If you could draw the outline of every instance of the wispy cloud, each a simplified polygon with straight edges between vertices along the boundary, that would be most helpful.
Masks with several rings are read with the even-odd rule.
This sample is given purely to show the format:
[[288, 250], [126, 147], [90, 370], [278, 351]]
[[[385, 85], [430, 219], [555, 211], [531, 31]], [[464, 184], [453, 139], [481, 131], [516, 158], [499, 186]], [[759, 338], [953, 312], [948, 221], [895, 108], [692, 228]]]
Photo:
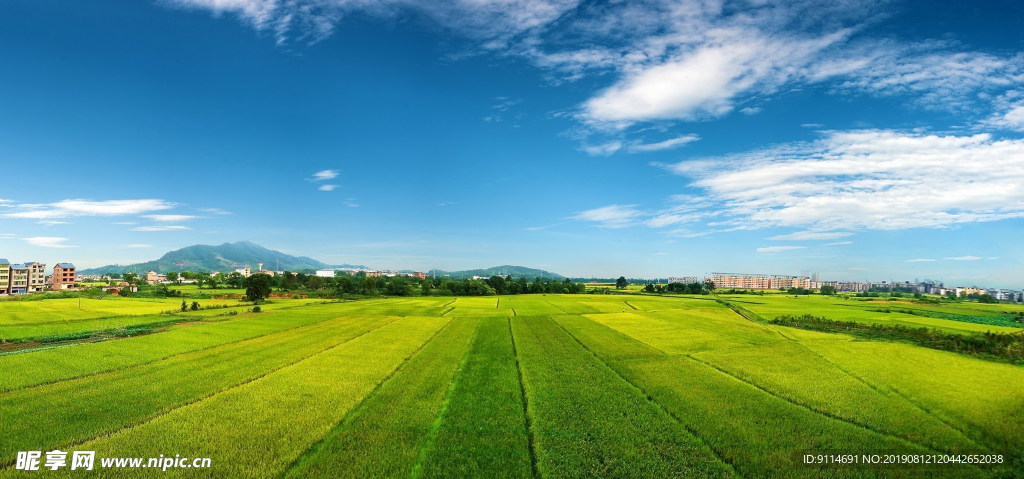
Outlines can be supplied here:
[[553, 224], [541, 226], [537, 226], [525, 227], [521, 229], [524, 231], [539, 231], [548, 229], [560, 225], [556, 223], [557, 224]]
[[65, 244], [68, 238], [60, 237], [27, 237], [22, 239], [31, 245], [39, 247], [54, 248], [72, 248], [78, 246]]
[[347, 207], [352, 208], [356, 208], [360, 206], [356, 201], [354, 198], [346, 198], [343, 202], [342, 204]]
[[141, 226], [130, 229], [133, 231], [148, 232], [176, 231], [180, 231], [189, 230], [192, 229], [186, 226], [178, 225], [168, 225], [164, 226]]
[[191, 220], [197, 218], [197, 216], [190, 215], [174, 214], [163, 214], [161, 215], [143, 215], [143, 217], [153, 221], [160, 222], [177, 222]]
[[16, 204], [12, 207], [15, 211], [3, 214], [2, 216], [12, 218], [47, 219], [72, 217], [77, 216], [115, 216], [130, 215], [169, 209], [175, 206], [175, 204], [164, 200], [156, 199], [121, 200], [95, 201], [79, 199], [69, 199], [58, 202], [47, 204]]
[[845, 232], [805, 231], [800, 231], [793, 233], [773, 236], [768, 238], [770, 240], [828, 240], [852, 236], [853, 233]]
[[201, 208], [198, 210], [208, 214], [217, 215], [231, 215], [234, 213], [218, 208]]
[[623, 142], [618, 140], [596, 145], [584, 145], [580, 147], [581, 150], [590, 155], [595, 156], [609, 156], [620, 150], [623, 146]]
[[700, 140], [699, 136], [695, 134], [689, 134], [653, 143], [633, 143], [628, 147], [628, 151], [632, 153], [658, 151], [676, 148], [696, 141]]
[[803, 249], [808, 248], [805, 246], [771, 246], [767, 247], [762, 247], [755, 249], [759, 253], [772, 253]]
[[312, 181], [325, 181], [333, 179], [339, 176], [339, 171], [337, 170], [328, 169], [319, 171], [313, 174], [311, 178]]
[[636, 224], [637, 220], [646, 214], [635, 207], [638, 205], [620, 205], [614, 204], [581, 212], [572, 217], [572, 219], [596, 223], [603, 228], [607, 228], [614, 229], [627, 227]]
[[51, 226], [64, 224], [68, 224], [69, 223], [65, 221], [55, 220], [41, 220], [36, 222], [38, 224], [46, 226]]
[[704, 197], [726, 218], [723, 223], [757, 228], [787, 226], [822, 231], [859, 229], [892, 230], [923, 227], [940, 228], [963, 223], [982, 222], [1024, 217], [1024, 169], [1024, 140], [996, 140], [985, 134], [966, 136], [944, 136], [883, 130], [864, 130], [847, 132], [831, 132], [822, 140], [810, 143], [798, 143], [706, 160], [693, 160], [664, 166], [671, 171], [692, 178], [691, 187], [704, 190]]
[[332, 191], [338, 188], [339, 186], [340, 185], [330, 184], [323, 184], [325, 185], [320, 185], [318, 188], [319, 191]]
[[933, 262], [937, 261], [935, 259], [925, 258], [916, 258], [918, 259], [914, 259], [906, 260], [905, 262], [909, 263], [920, 262]]
[[854, 244], [854, 242], [852, 241], [839, 241], [837, 242], [824, 243], [821, 245], [826, 246], [832, 246], [845, 245]]
[[960, 261], [975, 261], [983, 259], [983, 257], [967, 255], [969, 256], [951, 257], [947, 257], [943, 259], [949, 260]]

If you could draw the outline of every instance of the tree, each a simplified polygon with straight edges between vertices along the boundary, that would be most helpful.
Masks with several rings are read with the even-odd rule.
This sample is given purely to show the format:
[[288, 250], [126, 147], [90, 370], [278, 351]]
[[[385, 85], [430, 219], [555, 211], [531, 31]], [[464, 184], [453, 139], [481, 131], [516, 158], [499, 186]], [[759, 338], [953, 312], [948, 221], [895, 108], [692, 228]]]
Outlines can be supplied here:
[[271, 292], [271, 277], [265, 274], [255, 274], [245, 278], [246, 296], [250, 301], [256, 303], [267, 298]]
[[629, 283], [624, 276], [620, 276], [616, 281], [616, 288], [619, 289], [624, 289], [628, 287]]
[[[197, 301], [193, 301], [191, 305], [191, 310], [194, 311], [198, 311], [200, 308], [200, 306], [198, 302]], [[183, 300], [183, 304], [184, 306], [184, 302]]]
[[713, 281], [708, 280], [704, 282], [703, 286], [703, 290], [708, 294], [712, 293], [715, 290], [716, 286]]
[[240, 273], [236, 271], [229, 274], [227, 278], [227, 282], [230, 287], [234, 288], [238, 288], [243, 287], [243, 285], [247, 284], [246, 278]]
[[828, 285], [824, 285], [820, 287], [820, 294], [825, 295], [833, 295], [836, 293], [836, 289], [834, 286]]
[[180, 310], [183, 312], [187, 311], [188, 308], [185, 300], [183, 298], [180, 308]]
[[173, 272], [169, 272], [166, 274], [166, 278], [170, 281], [174, 282], [178, 282], [179, 280], [179, 272], [175, 272], [171, 271]]
[[128, 283], [131, 284], [138, 284], [139, 280], [139, 276], [137, 274], [133, 273], [125, 273], [123, 276], [123, 280]]

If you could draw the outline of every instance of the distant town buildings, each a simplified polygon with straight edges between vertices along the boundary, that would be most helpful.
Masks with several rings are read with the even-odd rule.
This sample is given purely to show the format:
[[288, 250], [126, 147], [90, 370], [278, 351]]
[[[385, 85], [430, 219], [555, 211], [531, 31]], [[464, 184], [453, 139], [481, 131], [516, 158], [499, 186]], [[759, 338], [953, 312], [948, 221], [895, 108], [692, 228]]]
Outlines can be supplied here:
[[780, 289], [799, 288], [812, 289], [817, 287], [812, 282], [809, 277], [803, 276], [793, 276], [758, 274], [716, 273], [712, 273], [708, 279], [714, 283], [717, 289]]
[[251, 276], [251, 271], [250, 267], [246, 266], [247, 267], [236, 269], [235, 268], [235, 272], [240, 274], [244, 277], [248, 277]]
[[699, 283], [703, 282], [698, 277], [694, 276], [684, 276], [682, 277], [669, 277], [667, 280], [669, 284], [674, 283], [681, 283], [686, 284]]
[[315, 276], [320, 277], [326, 277], [331, 278], [335, 277], [336, 273], [336, 270], [332, 269], [322, 269], [315, 272]]
[[167, 278], [165, 274], [160, 274], [154, 271], [150, 271], [146, 273], [145, 280], [148, 284], [153, 285], [162, 283], [167, 282]]

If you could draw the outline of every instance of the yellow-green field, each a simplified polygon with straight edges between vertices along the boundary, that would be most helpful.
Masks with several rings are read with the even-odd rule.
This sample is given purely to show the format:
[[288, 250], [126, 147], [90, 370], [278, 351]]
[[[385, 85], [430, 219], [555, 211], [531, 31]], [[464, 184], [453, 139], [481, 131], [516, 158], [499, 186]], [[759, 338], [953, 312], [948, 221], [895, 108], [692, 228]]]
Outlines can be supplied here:
[[[190, 319], [133, 337], [0, 354], [0, 477], [33, 477], [51, 472], [15, 470], [17, 451], [97, 451], [94, 471], [62, 469], [59, 474], [78, 477], [559, 477], [1022, 477], [1024, 463], [1024, 367], [900, 343], [865, 340], [750, 321], [710, 297], [666, 297], [631, 295], [523, 295], [519, 296], [385, 299], [332, 303], [309, 300], [275, 300], [262, 312], [218, 316], [218, 308], [185, 314]], [[114, 324], [95, 321], [132, 321], [175, 308], [181, 301], [117, 299], [77, 305], [77, 300], [0, 303], [0, 337], [17, 337], [10, 331], [39, 326], [42, 318], [98, 328]], [[982, 325], [907, 314], [871, 312], [878, 305], [837, 298], [739, 295], [728, 299], [769, 318], [779, 314], [810, 314], [861, 321], [902, 321], [967, 333]], [[1001, 454], [1002, 465], [950, 464], [926, 466], [807, 466], [800, 463], [804, 454]], [[210, 469], [103, 469], [102, 457], [211, 457]]]

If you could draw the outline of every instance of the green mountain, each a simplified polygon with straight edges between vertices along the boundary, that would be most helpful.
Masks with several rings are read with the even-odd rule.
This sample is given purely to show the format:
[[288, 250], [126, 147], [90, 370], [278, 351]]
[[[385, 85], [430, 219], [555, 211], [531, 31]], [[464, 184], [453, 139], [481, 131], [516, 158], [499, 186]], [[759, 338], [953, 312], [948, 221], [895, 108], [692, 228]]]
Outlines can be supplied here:
[[487, 268], [458, 271], [453, 271], [431, 270], [428, 274], [435, 276], [446, 276], [454, 278], [463, 278], [475, 276], [481, 276], [488, 277], [496, 275], [501, 276], [511, 276], [516, 278], [523, 277], [530, 279], [537, 277], [548, 279], [561, 279], [563, 276], [548, 271], [520, 266], [506, 265]]
[[143, 263], [128, 265], [110, 265], [91, 269], [81, 270], [80, 274], [105, 274], [130, 272], [144, 274], [149, 271], [164, 273], [171, 271], [187, 271], [204, 272], [219, 271], [223, 272], [246, 267], [256, 269], [258, 263], [263, 263], [265, 269], [300, 272], [332, 267], [366, 268], [360, 265], [329, 265], [309, 257], [289, 255], [278, 251], [268, 249], [248, 241], [241, 241], [234, 243], [225, 243], [217, 246], [207, 245], [195, 245], [166, 253], [159, 259]]

